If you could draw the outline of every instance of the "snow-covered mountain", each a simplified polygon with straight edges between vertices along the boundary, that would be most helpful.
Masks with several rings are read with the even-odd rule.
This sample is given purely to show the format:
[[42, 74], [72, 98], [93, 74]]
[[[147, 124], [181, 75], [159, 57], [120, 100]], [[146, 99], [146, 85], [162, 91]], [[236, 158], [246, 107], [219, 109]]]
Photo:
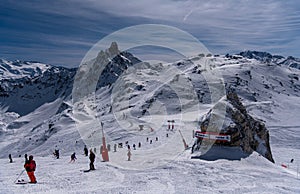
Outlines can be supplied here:
[[0, 99], [1, 106], [8, 107], [8, 111], [17, 113], [21, 115], [27, 114], [33, 111], [37, 108], [46, 103], [54, 101], [59, 98], [65, 98], [70, 95], [74, 76], [76, 72], [76, 69], [70, 69], [62, 67], [57, 67], [37, 62], [17, 61], [12, 62], [10, 61], [0, 60]]
[[[79, 178], [62, 183], [58, 192], [63, 192], [75, 187], [81, 192], [121, 192], [125, 187], [127, 192], [142, 191], [190, 193], [227, 191], [231, 193], [236, 192], [263, 192], [271, 188], [272, 193], [293, 192], [300, 192], [296, 177], [296, 164], [300, 164], [299, 143], [298, 145], [300, 125], [298, 117], [300, 108], [300, 80], [299, 59], [291, 57], [286, 58], [261, 52], [249, 51], [234, 55], [219, 55], [206, 57], [201, 54], [172, 63], [162, 64], [153, 64], [142, 62], [128, 52], [118, 52], [117, 45], [113, 44], [111, 48], [101, 52], [93, 59], [78, 69], [71, 69], [56, 67], [35, 62], [18, 62], [1, 61], [1, 75], [0, 102], [1, 106], [0, 135], [0, 156], [5, 159], [10, 152], [15, 158], [26, 153], [32, 153], [37, 156], [41, 163], [52, 159], [49, 157], [55, 148], [59, 148], [65, 163], [72, 152], [81, 153], [84, 145], [99, 150], [102, 134], [100, 120], [104, 125], [104, 129], [108, 144], [112, 145], [127, 141], [132, 145], [142, 141], [142, 148], [132, 151], [132, 162], [126, 162], [126, 149], [120, 149], [116, 152], [110, 152], [110, 162], [106, 164], [100, 163], [100, 156], [97, 151], [97, 166], [102, 169], [91, 177], [104, 177], [102, 170], [110, 177], [100, 188], [99, 184], [86, 190], [82, 189], [82, 184], [89, 184], [89, 178], [80, 183]], [[209, 84], [206, 75], [208, 69], [212, 75], [221, 75], [220, 79], [212, 80], [224, 83], [225, 90], [234, 90], [250, 115], [264, 125], [269, 130], [271, 151], [276, 164], [270, 163], [255, 153], [247, 157], [232, 161], [220, 157], [218, 161], [190, 160], [190, 151], [183, 151], [179, 129], [189, 146], [193, 143], [192, 131], [199, 129], [200, 118], [212, 109], [219, 101], [215, 102], [210, 90], [218, 89], [213, 83]], [[110, 62], [103, 70], [94, 93], [78, 95], [75, 104], [71, 97], [74, 80], [81, 78], [83, 73], [93, 78], [97, 69], [90, 69], [89, 65], [96, 67], [100, 66], [104, 56]], [[67, 175], [57, 172], [63, 177], [79, 173], [67, 164], [61, 164]], [[292, 157], [295, 162], [287, 169], [283, 169], [278, 165], [289, 162]], [[175, 120], [175, 131], [168, 131], [168, 120]], [[45, 185], [42, 190], [35, 189], [31, 191], [47, 193], [52, 190]], [[47, 170], [51, 166], [43, 166], [38, 173], [43, 181], [43, 170]], [[79, 166], [83, 169], [86, 159], [79, 156]], [[84, 82], [81, 86], [85, 89], [91, 86], [90, 82]], [[110, 172], [114, 172], [119, 179], [119, 186]], [[280, 176], [287, 180], [286, 185], [281, 182]], [[146, 141], [146, 137], [154, 141], [153, 145]], [[139, 131], [139, 125], [144, 125], [144, 130]], [[109, 58], [114, 53], [118, 53], [114, 59]], [[20, 191], [16, 187], [12, 192], [16, 193]], [[53, 162], [50, 164], [59, 167], [58, 163]], [[4, 192], [6, 188], [0, 187], [0, 191]], [[6, 186], [8, 181], [1, 180]], [[51, 180], [56, 178], [47, 175]], [[158, 185], [162, 189], [154, 189]], [[137, 168], [141, 171], [131, 171]], [[199, 109], [195, 110], [196, 105]]]
[[240, 52], [239, 55], [250, 59], [257, 59], [255, 60], [261, 61], [265, 63], [275, 63], [279, 65], [285, 65], [289, 67], [300, 69], [300, 59], [291, 56], [287, 57], [285, 57], [278, 55], [273, 55], [269, 53], [265, 52], [253, 51], [247, 51], [243, 52]]

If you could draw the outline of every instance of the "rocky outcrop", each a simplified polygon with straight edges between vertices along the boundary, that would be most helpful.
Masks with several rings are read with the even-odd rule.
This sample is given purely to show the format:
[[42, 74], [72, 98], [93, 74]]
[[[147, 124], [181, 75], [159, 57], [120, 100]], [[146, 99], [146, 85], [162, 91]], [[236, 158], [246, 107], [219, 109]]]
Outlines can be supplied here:
[[[263, 122], [255, 119], [250, 115], [247, 112], [236, 93], [233, 91], [227, 91], [227, 98], [220, 101], [219, 103], [226, 103], [226, 114], [224, 122], [221, 130], [214, 128], [209, 129], [209, 131], [232, 135], [231, 136], [231, 142], [224, 143], [223, 146], [240, 146], [244, 152], [249, 154], [255, 151], [262, 155], [270, 161], [274, 163], [274, 160], [272, 156], [269, 140], [269, 132], [266, 128]], [[209, 122], [213, 122], [211, 118], [217, 118], [211, 111], [204, 116], [200, 124], [201, 131], [207, 131]], [[198, 149], [202, 142], [198, 142]]]

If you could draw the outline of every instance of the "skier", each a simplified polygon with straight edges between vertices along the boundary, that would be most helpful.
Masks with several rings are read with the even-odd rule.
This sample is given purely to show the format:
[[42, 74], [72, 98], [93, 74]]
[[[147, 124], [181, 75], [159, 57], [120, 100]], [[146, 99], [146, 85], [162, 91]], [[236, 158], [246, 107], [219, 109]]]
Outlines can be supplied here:
[[128, 149], [128, 154], [127, 152], [128, 160], [129, 161], [131, 161], [131, 154], [132, 156], [130, 149]]
[[169, 136], [167, 132], [166, 137], [168, 137]]
[[84, 151], [85, 156], [88, 156], [88, 150], [85, 144]]
[[138, 145], [139, 149], [141, 146], [141, 142], [139, 142]]
[[59, 150], [57, 149], [55, 149], [54, 154], [54, 155], [58, 160], [59, 158]]
[[29, 184], [30, 183], [37, 183], [36, 178], [34, 174], [34, 172], [36, 168], [36, 164], [34, 160], [33, 161], [33, 156], [31, 155], [30, 154], [29, 159], [24, 165], [25, 170], [26, 169], [28, 176], [30, 180]]
[[136, 146], [137, 145], [133, 144], [133, 149], [136, 150]]
[[96, 153], [96, 148], [94, 148], [94, 153]]
[[130, 150], [130, 145], [127, 145], [128, 150]]
[[158, 137], [156, 137], [156, 141], [158, 141]]
[[147, 143], [149, 140], [148, 136], [146, 139]]
[[121, 148], [123, 148], [123, 143], [118, 143], [118, 147]]
[[152, 144], [152, 140], [150, 140], [150, 144]]
[[25, 164], [26, 163], [28, 162], [28, 158], [26, 153], [24, 156], [25, 160]]
[[9, 156], [10, 163], [13, 163], [12, 157], [10, 153]]
[[90, 161], [90, 170], [95, 170], [94, 163], [95, 159], [95, 155], [92, 150], [93, 149], [90, 149], [90, 153], [89, 157]]
[[175, 121], [173, 119], [172, 121], [172, 132], [174, 129], [174, 125]]
[[111, 149], [111, 148], [110, 144], [107, 144], [107, 150], [110, 151]]
[[71, 155], [71, 159], [70, 162], [76, 162], [74, 161], [78, 158], [76, 158], [76, 153], [75, 152]]
[[114, 144], [114, 152], [118, 151], [117, 150], [117, 144]]

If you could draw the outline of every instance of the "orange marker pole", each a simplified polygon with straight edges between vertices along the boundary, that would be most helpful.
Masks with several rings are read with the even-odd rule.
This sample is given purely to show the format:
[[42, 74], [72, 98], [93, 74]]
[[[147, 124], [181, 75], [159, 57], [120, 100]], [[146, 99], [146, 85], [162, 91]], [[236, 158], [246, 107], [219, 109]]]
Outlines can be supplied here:
[[188, 147], [188, 146], [180, 130], [179, 131], [180, 135], [181, 135], [184, 146], [184, 149], [187, 149]]
[[103, 161], [108, 162], [106, 161], [110, 161], [109, 160], [108, 150], [106, 146], [106, 142], [103, 129], [103, 124], [101, 121], [102, 131], [102, 137], [103, 147], [101, 155], [102, 154]]

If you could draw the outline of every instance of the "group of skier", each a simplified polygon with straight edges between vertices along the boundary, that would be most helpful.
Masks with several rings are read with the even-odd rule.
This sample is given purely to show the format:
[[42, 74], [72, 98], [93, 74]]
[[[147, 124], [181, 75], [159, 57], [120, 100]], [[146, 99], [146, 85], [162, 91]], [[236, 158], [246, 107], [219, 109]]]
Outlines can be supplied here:
[[[36, 162], [33, 160], [33, 156], [31, 154], [28, 159], [27, 154], [24, 155], [25, 159], [25, 162], [24, 167], [30, 180], [29, 184], [30, 183], [34, 183], [32, 184], [38, 183], [34, 174], [36, 167]], [[92, 151], [94, 150], [90, 149], [89, 152], [87, 146], [85, 146], [83, 152], [84, 150], [84, 154], [86, 157], [89, 156], [90, 163], [89, 166], [89, 170], [86, 171], [95, 170], [95, 168], [94, 164], [96, 156], [95, 154], [96, 150], [96, 148], [94, 152]], [[129, 141], [125, 142], [126, 145], [128, 150], [127, 153], [128, 161], [131, 161], [131, 155], [132, 155], [129, 143], [127, 142]], [[75, 153], [74, 151], [71, 155], [71, 158], [70, 163], [73, 162], [75, 162], [77, 158]], [[55, 159], [59, 159], [59, 150], [57, 148], [53, 153], [53, 155], [57, 158]], [[13, 162], [11, 154], [9, 154], [9, 159], [11, 164]], [[114, 152], [118, 151], [117, 150], [117, 144], [115, 144], [114, 147]], [[146, 141], [152, 143], [152, 140], [149, 141], [149, 138], [147, 137]], [[136, 150], [136, 144], [133, 144], [133, 149]], [[141, 146], [141, 142], [139, 142], [138, 145], [139, 149]], [[155, 140], [158, 141], [158, 137], [156, 137]], [[100, 148], [100, 152], [101, 154], [101, 150]], [[120, 147], [120, 142], [119, 145]]]

